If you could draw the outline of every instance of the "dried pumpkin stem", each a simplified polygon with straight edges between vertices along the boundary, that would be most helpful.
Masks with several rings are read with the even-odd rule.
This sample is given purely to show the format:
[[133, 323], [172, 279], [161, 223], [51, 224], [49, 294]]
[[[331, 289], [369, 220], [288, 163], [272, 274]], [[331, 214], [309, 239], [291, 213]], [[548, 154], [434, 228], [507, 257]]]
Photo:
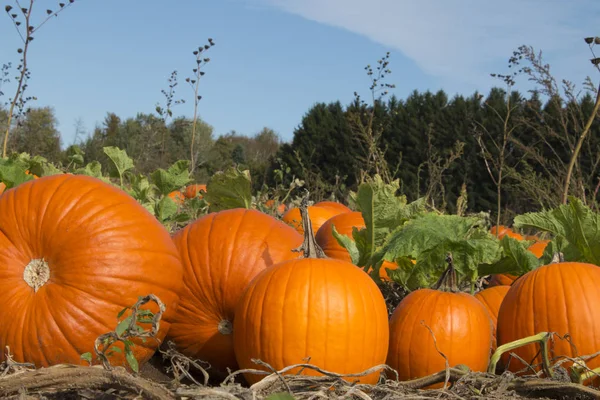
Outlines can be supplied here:
[[309, 217], [308, 208], [308, 202], [309, 194], [307, 190], [305, 197], [303, 198], [299, 208], [301, 215], [304, 234], [304, 240], [301, 246], [293, 250], [295, 252], [302, 252], [304, 258], [328, 258], [321, 247], [317, 244], [312, 227], [312, 223]]
[[452, 292], [455, 293], [460, 291], [458, 287], [457, 280], [456, 271], [453, 262], [453, 257], [451, 252], [447, 253], [446, 261], [448, 264], [448, 268], [444, 272], [436, 283], [432, 287], [433, 289]]
[[557, 263], [564, 262], [564, 256], [562, 252], [555, 252], [553, 256], [551, 262], [552, 263]]
[[491, 358], [488, 368], [488, 373], [495, 373], [496, 367], [502, 355], [507, 352], [526, 345], [538, 342], [540, 344], [542, 361], [542, 367], [547, 377], [552, 378], [553, 374], [550, 365], [548, 353], [548, 341], [551, 336], [551, 333], [546, 332], [542, 332], [535, 335], [524, 338], [498, 346]]

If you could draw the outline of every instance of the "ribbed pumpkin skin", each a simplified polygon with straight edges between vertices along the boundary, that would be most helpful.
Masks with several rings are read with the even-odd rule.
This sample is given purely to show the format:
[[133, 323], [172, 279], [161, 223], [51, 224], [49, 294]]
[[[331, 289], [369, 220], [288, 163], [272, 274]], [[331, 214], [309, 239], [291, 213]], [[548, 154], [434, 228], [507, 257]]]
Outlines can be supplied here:
[[[251, 362], [252, 358], [260, 359], [278, 370], [290, 365], [302, 363], [304, 358], [311, 357], [310, 363], [330, 371], [340, 373], [357, 373], [385, 362], [389, 341], [388, 319], [385, 301], [377, 286], [367, 274], [352, 264], [338, 260], [305, 258], [281, 263], [262, 272], [249, 286], [238, 306], [234, 323], [234, 339], [236, 355], [240, 368], [263, 368]], [[379, 372], [360, 378], [363, 383], [376, 383], [379, 376]], [[264, 375], [245, 374], [246, 379], [251, 383], [259, 381]], [[313, 370], [305, 369], [303, 375], [320, 375]], [[296, 368], [289, 373], [298, 373]]]
[[184, 284], [180, 306], [174, 323], [169, 333], [169, 339], [174, 340], [179, 351], [188, 356], [210, 362], [212, 367], [222, 372], [228, 367], [233, 369], [237, 368], [233, 347], [233, 335], [219, 333], [218, 326], [223, 320], [234, 321], [235, 307], [246, 286], [258, 273], [276, 263], [286, 260], [298, 258], [300, 254], [291, 250], [302, 244], [302, 237], [295, 230], [284, 223], [268, 215], [255, 210], [233, 209], [206, 215], [176, 233], [173, 239], [181, 255], [184, 268]]
[[[351, 262], [351, 258], [347, 250], [339, 244], [333, 234], [333, 226], [335, 226], [337, 232], [341, 234], [346, 235], [352, 238], [352, 228], [363, 229], [365, 225], [361, 212], [356, 211], [336, 215], [325, 222], [319, 229], [316, 234], [315, 238], [320, 247], [324, 250], [325, 254], [329, 257], [349, 262]], [[380, 268], [379, 275], [381, 279], [390, 280], [385, 268], [393, 269], [397, 269], [397, 265], [391, 262], [385, 261]]]
[[[95, 339], [100, 335], [115, 330], [117, 323], [117, 315], [124, 307], [134, 305], [140, 296], [155, 294], [166, 304], [166, 311], [161, 322], [158, 340], [164, 339], [176, 310], [179, 294], [182, 284], [182, 265], [177, 251], [166, 229], [134, 199], [118, 188], [88, 176], [64, 174], [46, 177], [24, 183], [0, 196], [0, 281], [4, 287], [0, 294], [0, 349], [8, 345], [18, 362], [31, 362], [40, 367], [61, 363], [86, 364], [80, 358], [81, 353], [92, 352]], [[35, 292], [24, 279], [25, 268], [33, 259], [43, 259], [47, 262], [50, 273], [49, 280]], [[148, 340], [133, 347], [135, 357], [142, 363], [149, 359], [158, 345], [154, 340]], [[109, 359], [113, 365], [127, 365], [120, 352]], [[155, 312], [158, 308], [151, 303], [148, 308]], [[1, 351], [0, 360], [4, 361], [5, 353]]]
[[506, 294], [511, 287], [507, 285], [501, 285], [487, 288], [475, 294], [475, 296], [486, 308], [490, 315], [493, 324], [492, 331], [493, 335], [492, 344], [492, 350], [497, 349], [496, 331], [498, 314], [501, 304]]
[[345, 213], [353, 211], [348, 207], [340, 203], [332, 201], [320, 201], [322, 202], [315, 203], [314, 206], [329, 209], [336, 213]]
[[[500, 345], [545, 331], [555, 332], [559, 335], [569, 334], [577, 352], [564, 340], [555, 339], [553, 347], [553, 356], [557, 357], [563, 355], [570, 357], [592, 354], [600, 350], [600, 294], [600, 267], [590, 264], [574, 262], [565, 262], [546, 265], [529, 272], [514, 282], [507, 294], [499, 310], [497, 331], [498, 345]], [[528, 362], [541, 363], [541, 357], [534, 358], [540, 347], [536, 344], [531, 344], [512, 351]], [[586, 361], [588, 367], [592, 369], [600, 367], [600, 356]], [[513, 359], [510, 363], [509, 369], [514, 372], [524, 367], [520, 361]], [[503, 359], [505, 366], [508, 359], [506, 355]]]
[[[308, 206], [308, 210], [309, 216], [312, 223], [313, 233], [315, 236], [318, 230], [327, 220], [336, 215], [341, 214], [330, 208], [312, 206]], [[299, 207], [295, 207], [290, 209], [283, 214], [282, 219], [283, 221], [291, 226], [295, 229], [302, 235], [304, 231], [302, 224], [302, 220]]]
[[[390, 366], [398, 371], [400, 380], [408, 380], [425, 376], [445, 369], [445, 359], [437, 352], [431, 332], [420, 321], [430, 328], [435, 336], [437, 347], [447, 357], [451, 368], [459, 364], [465, 364], [474, 371], [485, 371], [488, 365], [492, 336], [490, 318], [486, 309], [474, 296], [466, 293], [453, 293], [430, 289], [419, 289], [411, 293], [402, 300], [393, 313], [390, 320], [390, 345], [387, 362]], [[432, 387], [441, 387], [441, 383]]]

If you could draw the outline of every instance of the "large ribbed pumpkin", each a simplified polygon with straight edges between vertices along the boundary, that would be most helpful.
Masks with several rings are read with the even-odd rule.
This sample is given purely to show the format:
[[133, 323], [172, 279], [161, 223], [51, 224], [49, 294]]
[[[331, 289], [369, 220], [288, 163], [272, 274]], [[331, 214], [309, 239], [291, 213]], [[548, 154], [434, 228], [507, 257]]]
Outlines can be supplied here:
[[[492, 326], [490, 317], [484, 305], [469, 293], [423, 288], [412, 292], [402, 300], [392, 314], [390, 321], [390, 344], [387, 363], [398, 372], [400, 381], [423, 377], [444, 370], [446, 366], [444, 357], [439, 354], [438, 350], [448, 358], [449, 366], [454, 367], [459, 364], [464, 364], [474, 371], [486, 371], [488, 364], [492, 339]], [[441, 383], [431, 387], [442, 387]]]
[[[600, 350], [600, 280], [600, 267], [592, 264], [575, 262], [561, 262], [543, 266], [527, 273], [514, 282], [504, 299], [500, 308], [497, 323], [497, 338], [500, 345], [542, 332], [555, 332], [559, 335], [569, 334], [572, 345], [566, 340], [555, 339], [551, 350], [554, 357], [564, 356], [571, 357], [594, 354]], [[538, 344], [530, 344], [512, 351], [529, 363], [536, 364], [542, 361], [538, 355], [539, 348]], [[523, 363], [513, 358], [508, 366], [512, 372], [525, 368]], [[586, 361], [588, 367], [592, 369], [600, 367], [600, 355]], [[502, 359], [506, 366], [507, 355]]]
[[498, 313], [502, 302], [506, 294], [511, 287], [507, 285], [500, 285], [487, 288], [475, 294], [475, 296], [486, 308], [490, 315], [491, 321], [493, 322], [492, 329], [493, 336], [492, 345], [492, 350], [495, 350], [497, 346], [496, 337], [496, 330]]
[[[240, 368], [265, 369], [250, 360], [257, 359], [267, 363], [277, 370], [295, 364], [303, 363], [310, 356], [310, 363], [326, 370], [342, 374], [359, 373], [369, 368], [385, 363], [389, 340], [388, 319], [385, 301], [376, 284], [365, 272], [348, 262], [322, 257], [308, 226], [305, 238], [305, 257], [281, 263], [265, 270], [251, 282], [238, 305], [234, 325], [235, 351]], [[377, 372], [360, 378], [346, 378], [366, 383], [376, 383], [381, 371]], [[245, 377], [252, 384], [265, 376], [247, 373]], [[303, 369], [302, 375], [320, 375], [311, 369]], [[299, 373], [298, 367], [287, 373]]]
[[[24, 183], [0, 195], [0, 280], [3, 288], [0, 292], [0, 349], [8, 345], [16, 361], [33, 363], [39, 367], [62, 363], [81, 364], [80, 354], [93, 351], [94, 342], [98, 336], [114, 330], [118, 322], [117, 315], [124, 307], [134, 305], [140, 296], [155, 294], [166, 306], [158, 335], [160, 341], [165, 337], [175, 312], [182, 283], [182, 267], [178, 253], [166, 229], [134, 199], [121, 190], [98, 179], [86, 176], [65, 174], [46, 177]], [[151, 357], [158, 345], [153, 339], [135, 342], [134, 355], [141, 364]], [[127, 365], [120, 352], [109, 358], [113, 365]], [[0, 361], [5, 359], [4, 349], [0, 354]], [[153, 304], [148, 308], [156, 312], [157, 308]]]
[[[333, 226], [339, 234], [345, 235], [352, 238], [352, 228], [355, 227], [360, 230], [366, 227], [361, 212], [356, 211], [336, 215], [325, 222], [318, 230], [315, 237], [318, 244], [329, 257], [346, 261], [351, 263], [351, 258], [347, 250], [339, 244], [337, 240], [333, 235]], [[391, 262], [384, 261], [379, 271], [380, 279], [389, 280], [386, 268], [393, 270], [397, 269], [397, 265]]]
[[188, 356], [209, 362], [213, 366], [211, 372], [225, 372], [227, 368], [237, 369], [237, 365], [233, 349], [232, 326], [236, 306], [246, 286], [258, 273], [276, 263], [286, 260], [298, 258], [300, 254], [291, 250], [302, 244], [302, 236], [286, 224], [266, 214], [255, 210], [239, 209], [232, 209], [206, 215], [176, 233], [173, 239], [181, 255], [184, 268], [184, 285], [181, 302], [175, 321], [169, 333], [169, 338], [175, 342], [179, 351]]

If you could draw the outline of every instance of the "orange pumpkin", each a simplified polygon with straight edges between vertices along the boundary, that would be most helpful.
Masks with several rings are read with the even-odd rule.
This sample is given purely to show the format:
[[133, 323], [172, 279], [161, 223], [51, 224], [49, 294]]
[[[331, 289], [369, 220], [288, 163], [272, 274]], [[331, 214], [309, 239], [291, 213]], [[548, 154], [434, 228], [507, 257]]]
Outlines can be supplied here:
[[[271, 199], [270, 199], [265, 202], [265, 207], [271, 209], [275, 208], [276, 202], [275, 204], [275, 200]], [[285, 212], [287, 208], [285, 204], [279, 204], [277, 207], [276, 211], [280, 214], [286, 213]]]
[[[260, 359], [278, 370], [290, 365], [302, 363], [310, 356], [310, 363], [326, 370], [342, 374], [357, 373], [385, 362], [389, 340], [388, 319], [385, 301], [377, 286], [367, 273], [347, 262], [323, 257], [306, 249], [321, 250], [315, 242], [311, 229], [307, 227], [304, 247], [305, 258], [283, 262], [261, 272], [249, 285], [237, 306], [234, 324], [234, 341], [236, 357], [241, 368], [265, 369], [253, 363], [250, 359]], [[380, 375], [378, 371], [364, 377], [347, 379], [351, 381], [358, 380], [362, 383], [376, 383]], [[320, 375], [315, 370], [294, 368], [287, 374]], [[245, 377], [250, 384], [260, 380], [265, 376], [246, 373]]]
[[[365, 228], [365, 224], [361, 212], [356, 211], [336, 215], [325, 222], [318, 230], [316, 234], [316, 240], [327, 256], [349, 262], [351, 262], [351, 258], [347, 250], [341, 246], [333, 235], [333, 226], [335, 226], [337, 232], [341, 234], [346, 235], [352, 238], [352, 227], [359, 229]], [[393, 270], [399, 267], [394, 263], [386, 261], [385, 260], [379, 272], [380, 279], [389, 280], [386, 268]]]
[[209, 214], [188, 225], [172, 237], [181, 255], [184, 268], [184, 284], [181, 301], [175, 321], [169, 333], [169, 339], [175, 342], [179, 351], [188, 356], [210, 362], [212, 367], [211, 371], [226, 373], [226, 368], [236, 369], [237, 365], [233, 349], [232, 326], [235, 314], [235, 308], [246, 286], [259, 272], [276, 263], [299, 257], [299, 253], [291, 251], [302, 243], [302, 237], [292, 227], [260, 211], [237, 208]]
[[[330, 218], [341, 213], [341, 212], [325, 207], [308, 206], [308, 210], [312, 224], [313, 234], [316, 234], [319, 228]], [[286, 223], [290, 225], [302, 235], [304, 233], [300, 211], [299, 207], [294, 207], [285, 212], [282, 217], [282, 220]]]
[[514, 238], [518, 240], [524, 240], [524, 237], [520, 234], [515, 232], [510, 228], [503, 225], [498, 226], [500, 227], [494, 226], [492, 227], [490, 231], [493, 235], [496, 235], [500, 240], [504, 235]]
[[184, 194], [180, 191], [176, 190], [178, 191], [173, 191], [168, 194], [168, 198], [169, 196], [176, 204], [180, 205], [184, 203], [185, 199], [185, 198]]
[[[200, 191], [202, 191], [206, 192], [207, 189], [206, 184], [191, 184], [193, 185], [188, 185], [185, 189], [184, 194], [185, 198], [191, 199], [196, 197]], [[202, 194], [200, 194], [199, 197], [202, 198]]]
[[314, 206], [329, 209], [336, 213], [336, 214], [343, 213], [351, 212], [352, 210], [348, 207], [340, 203], [332, 201], [322, 201], [314, 204]]
[[499, 309], [504, 298], [511, 286], [503, 285], [501, 286], [496, 286], [485, 289], [475, 294], [475, 296], [486, 308], [493, 323], [492, 328], [493, 339], [492, 340], [492, 352], [497, 348], [496, 332], [497, 320]]
[[[550, 346], [550, 357], [574, 357], [595, 354], [600, 348], [600, 310], [597, 306], [600, 302], [600, 268], [592, 264], [576, 262], [561, 262], [542, 266], [525, 274], [513, 284], [504, 299], [499, 311], [497, 325], [497, 338], [500, 345], [543, 332], [555, 332], [561, 336], [569, 334], [569, 341], [556, 338]], [[532, 365], [541, 363], [541, 358], [538, 354], [540, 346], [536, 344], [529, 344], [511, 351]], [[600, 367], [600, 355], [585, 361], [590, 370]], [[516, 359], [511, 359], [509, 369], [514, 372], [524, 368], [523, 363]], [[505, 366], [508, 360], [508, 354], [505, 354], [502, 360]], [[567, 368], [571, 363], [561, 364]]]
[[[398, 371], [400, 381], [423, 377], [444, 370], [446, 366], [444, 357], [439, 352], [447, 356], [450, 368], [462, 363], [474, 371], [486, 371], [492, 342], [492, 326], [490, 317], [484, 305], [473, 296], [467, 293], [450, 291], [425, 288], [413, 291], [402, 300], [392, 314], [390, 321], [390, 343], [387, 364]], [[431, 387], [443, 387], [442, 383]]]
[[[0, 280], [6, 288], [0, 292], [0, 349], [9, 346], [17, 362], [32, 362], [39, 368], [61, 363], [81, 364], [81, 353], [92, 352], [97, 337], [116, 328], [118, 314], [124, 307], [134, 305], [139, 297], [154, 293], [166, 305], [157, 338], [160, 342], [164, 339], [176, 310], [182, 283], [182, 267], [178, 252], [165, 228], [133, 198], [123, 191], [98, 179], [87, 176], [65, 174], [44, 177], [21, 184], [0, 196]], [[141, 364], [150, 358], [159, 344], [154, 340], [135, 340], [134, 355]], [[111, 365], [127, 365], [122, 352], [109, 357]], [[0, 351], [0, 362], [5, 360], [5, 353]], [[149, 309], [156, 313], [157, 309], [153, 304]], [[121, 349], [123, 344], [114, 344]]]

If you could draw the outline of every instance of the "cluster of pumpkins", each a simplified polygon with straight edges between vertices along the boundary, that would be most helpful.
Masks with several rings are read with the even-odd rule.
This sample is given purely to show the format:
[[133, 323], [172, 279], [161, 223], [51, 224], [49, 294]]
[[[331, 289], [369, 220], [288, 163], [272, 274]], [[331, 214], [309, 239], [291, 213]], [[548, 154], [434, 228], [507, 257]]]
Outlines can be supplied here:
[[[400, 303], [390, 320], [382, 293], [370, 276], [349, 262], [349, 256], [330, 233], [332, 224], [341, 234], [350, 234], [352, 226], [365, 227], [361, 215], [338, 203], [324, 202], [308, 207], [306, 216], [297, 207], [284, 212], [283, 221], [256, 210], [236, 209], [207, 214], [172, 235], [134, 199], [120, 189], [92, 177], [73, 175], [54, 175], [27, 182], [0, 195], [0, 281], [5, 288], [0, 294], [0, 347], [9, 346], [14, 360], [45, 366], [63, 363], [85, 364], [80, 355], [92, 351], [96, 337], [115, 329], [119, 312], [147, 294], [157, 295], [166, 307], [155, 340], [135, 340], [133, 352], [140, 365], [148, 360], [163, 341], [172, 340], [183, 355], [210, 362], [212, 374], [226, 374], [228, 369], [265, 369], [252, 361], [258, 359], [277, 369], [307, 362], [325, 370], [342, 374], [356, 374], [387, 362], [405, 380], [444, 370], [447, 361], [482, 371], [486, 369], [497, 331], [499, 344], [546, 330], [555, 330], [550, 313], [564, 319], [580, 354], [600, 350], [599, 311], [592, 311], [598, 299], [599, 268], [587, 264], [567, 263], [544, 266], [518, 279], [510, 286], [496, 286], [477, 295], [430, 289], [415, 290]], [[369, 374], [346, 379], [376, 384], [380, 376], [379, 369]], [[122, 351], [111, 354], [110, 364], [128, 366]], [[519, 353], [526, 359], [535, 359], [536, 347], [532, 345]], [[258, 382], [264, 375], [246, 373], [247, 382]], [[574, 355], [571, 348], [556, 344], [561, 354]], [[311, 369], [302, 369], [304, 374], [319, 374]]]

